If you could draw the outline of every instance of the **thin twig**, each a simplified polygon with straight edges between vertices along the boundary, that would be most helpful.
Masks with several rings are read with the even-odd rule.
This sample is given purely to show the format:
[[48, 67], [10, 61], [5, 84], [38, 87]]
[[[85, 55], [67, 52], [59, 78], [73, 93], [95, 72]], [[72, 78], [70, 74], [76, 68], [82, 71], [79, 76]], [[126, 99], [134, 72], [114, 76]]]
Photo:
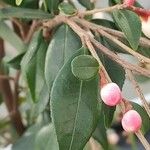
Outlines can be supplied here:
[[144, 108], [145, 108], [146, 111], [150, 118], [150, 108], [148, 103], [144, 96], [142, 91], [140, 87], [136, 81], [133, 75], [132, 71], [128, 70], [126, 70], [126, 73], [129, 79], [132, 83], [137, 94], [139, 96]]
[[92, 15], [99, 12], [111, 12], [115, 10], [122, 9], [124, 8], [124, 5], [122, 4], [118, 4], [110, 7], [98, 9], [88, 10], [90, 11], [79, 12], [79, 16]]
[[[88, 20], [81, 19], [77, 17], [73, 17], [72, 19], [83, 26], [84, 26], [93, 30], [101, 29], [107, 32], [108, 33], [109, 33], [120, 38], [126, 39], [125, 38], [125, 37], [124, 33], [113, 29], [109, 28], [99, 25], [98, 25], [94, 23], [86, 21]], [[150, 40], [146, 38], [142, 37], [141, 37], [139, 41], [139, 44], [144, 47], [150, 48]]]
[[132, 64], [122, 59], [116, 54], [114, 53], [106, 47], [94, 39], [92, 38], [90, 38], [91, 41], [97, 48], [111, 59], [113, 60], [122, 66], [123, 68], [128, 69], [134, 71], [134, 72], [145, 76], [150, 77], [150, 71], [139, 66], [135, 65]]
[[15, 25], [16, 23], [16, 25], [19, 29], [22, 39], [25, 40], [25, 36], [24, 29], [21, 23], [18, 19], [14, 18], [11, 18], [12, 21]]
[[139, 131], [135, 133], [138, 138], [143, 145], [146, 150], [150, 150], [150, 145], [146, 139], [140, 129]]
[[122, 48], [127, 52], [139, 59], [140, 62], [146, 62], [150, 64], [150, 59], [144, 56], [139, 53], [135, 52], [134, 50], [127, 46], [123, 43], [117, 39], [113, 36], [102, 30], [98, 29], [98, 31], [99, 33], [112, 41]]
[[86, 37], [85, 41], [88, 48], [93, 56], [98, 62], [100, 66], [99, 74], [101, 70], [102, 70], [105, 75], [105, 77], [106, 77], [108, 82], [112, 82], [104, 66], [99, 58], [99, 57], [96, 52], [92, 44], [91, 45], [91, 41], [87, 38]]
[[28, 33], [25, 40], [23, 41], [26, 43], [28, 43], [31, 39], [37, 27], [40, 26], [41, 23], [39, 21], [35, 20], [32, 22], [32, 24]]
[[0, 80], [10, 80], [14, 81], [14, 78], [6, 75], [0, 75]]

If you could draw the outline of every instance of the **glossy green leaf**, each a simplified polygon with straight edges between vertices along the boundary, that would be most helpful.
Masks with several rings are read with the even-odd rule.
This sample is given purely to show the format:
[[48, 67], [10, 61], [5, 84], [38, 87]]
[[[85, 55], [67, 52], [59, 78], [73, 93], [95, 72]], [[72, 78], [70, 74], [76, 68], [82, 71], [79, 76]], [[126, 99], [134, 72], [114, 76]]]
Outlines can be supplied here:
[[51, 12], [53, 14], [58, 14], [58, 6], [60, 2], [61, 4], [62, 0], [45, 0], [47, 8], [48, 8], [49, 12]]
[[24, 44], [23, 42], [17, 34], [7, 26], [7, 24], [2, 21], [0, 21], [0, 36], [2, 39], [7, 41], [8, 42], [19, 51], [22, 51], [23, 50], [25, 45]]
[[21, 53], [11, 59], [7, 62], [8, 65], [13, 68], [19, 70], [21, 68], [20, 64], [23, 57], [25, 53], [24, 51], [23, 53]]
[[124, 33], [129, 43], [133, 49], [133, 50], [137, 50], [137, 49], [139, 45], [139, 41], [141, 34], [141, 22], [139, 17], [134, 12], [127, 10], [118, 10], [113, 12], [113, 16], [116, 23], [119, 27]]
[[77, 11], [75, 8], [75, 7], [68, 3], [64, 2], [59, 5], [59, 10], [63, 13], [67, 15], [74, 15]]
[[44, 85], [42, 86], [42, 90], [40, 87], [41, 90], [38, 95], [39, 95], [37, 101], [37, 103], [35, 103], [35, 108], [34, 115], [37, 116], [41, 114], [43, 111], [44, 113], [44, 111], [49, 105], [48, 106], [49, 99], [49, 95], [50, 95], [46, 84], [44, 81]]
[[21, 4], [23, 0], [16, 0], [16, 5], [19, 5], [17, 6], [21, 5]]
[[14, 6], [16, 6], [16, 1], [22, 1], [20, 5], [19, 6], [19, 7], [26, 8], [32, 8], [37, 9], [39, 6], [39, 0], [0, 0], [3, 1], [8, 4]]
[[[125, 53], [124, 49], [123, 49], [119, 46], [109, 39], [103, 36], [104, 37], [101, 37], [103, 44], [104, 45], [111, 50], [117, 52], [121, 53]], [[114, 22], [108, 20], [102, 19], [93, 19], [92, 22], [99, 25], [104, 26], [108, 28], [115, 29], [113, 30], [118, 30], [118, 29]], [[126, 40], [125, 41], [128, 45], [128, 41]]]
[[113, 119], [115, 110], [116, 110], [116, 107], [111, 107], [107, 105], [106, 106], [103, 102], [102, 105], [102, 112], [104, 116], [104, 124], [106, 128], [110, 128], [112, 124]]
[[48, 19], [52, 18], [52, 15], [41, 10], [32, 9], [26, 8], [12, 7], [8, 7], [6, 8], [1, 8], [0, 11], [0, 19], [4, 19], [13, 17], [17, 18], [32, 19]]
[[51, 104], [52, 120], [54, 124], [58, 141], [60, 150], [83, 150], [84, 147], [88, 141], [91, 136], [92, 133], [95, 129], [97, 125], [98, 119], [98, 100], [99, 96], [98, 83], [98, 79], [97, 77], [89, 81], [81, 81], [76, 78], [72, 73], [71, 68], [71, 63], [74, 58], [84, 53], [84, 49], [81, 49], [66, 63], [58, 74], [53, 85], [52, 91], [51, 94]]
[[53, 82], [57, 74], [65, 62], [81, 47], [81, 43], [79, 38], [72, 30], [69, 26], [65, 25], [61, 25], [57, 30], [53, 37], [49, 46], [48, 49], [46, 56], [45, 69], [45, 74], [46, 82], [48, 86], [49, 89], [51, 89]]
[[44, 72], [45, 63], [45, 59], [47, 48], [47, 44], [42, 37], [42, 35], [41, 31], [37, 31], [33, 37], [33, 38], [26, 53], [23, 58], [21, 62], [21, 68], [24, 74], [27, 81], [28, 86], [33, 100], [36, 101], [37, 101], [41, 91], [45, 83]]
[[100, 143], [100, 144], [103, 148], [104, 150], [108, 150], [109, 146], [107, 138], [106, 129], [104, 123], [104, 119], [102, 115], [103, 115], [103, 112], [99, 119], [99, 122], [96, 129], [93, 134], [94, 135], [92, 135], [95, 140]]
[[89, 80], [96, 76], [99, 70], [99, 65], [97, 61], [93, 56], [87, 55], [82, 55], [75, 57], [71, 63], [71, 67], [73, 75], [77, 78], [81, 80]]
[[134, 108], [140, 115], [142, 119], [142, 128], [141, 128], [144, 134], [146, 134], [149, 130], [150, 132], [150, 119], [147, 113], [144, 108], [137, 104], [138, 103], [133, 103], [132, 101], [133, 110]]
[[35, 141], [35, 150], [59, 150], [59, 148], [56, 135], [54, 128], [52, 124], [45, 126], [37, 133], [37, 135]]
[[79, 0], [77, 1], [89, 10], [93, 9], [94, 7], [94, 3], [91, 2], [91, 0]]
[[35, 124], [28, 128], [26, 132], [14, 143], [11, 149], [12, 150], [34, 150], [35, 143], [35, 139], [38, 132], [43, 126], [45, 123], [43, 122], [36, 122]]

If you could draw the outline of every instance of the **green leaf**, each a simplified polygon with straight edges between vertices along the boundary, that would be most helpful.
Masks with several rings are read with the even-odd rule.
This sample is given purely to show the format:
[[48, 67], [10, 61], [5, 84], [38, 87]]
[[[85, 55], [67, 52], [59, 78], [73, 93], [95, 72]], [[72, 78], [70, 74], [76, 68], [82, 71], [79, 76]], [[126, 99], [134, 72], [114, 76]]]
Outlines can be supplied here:
[[98, 141], [103, 148], [104, 150], [108, 150], [109, 145], [108, 142], [107, 138], [106, 129], [104, 123], [104, 117], [102, 116], [103, 114], [102, 112], [102, 115], [100, 117], [99, 122], [96, 129], [93, 134], [94, 135], [92, 135], [95, 140]]
[[17, 6], [21, 5], [21, 4], [23, 0], [16, 0], [16, 5], [19, 5]]
[[77, 1], [89, 10], [93, 9], [94, 7], [94, 3], [91, 2], [91, 0], [79, 0]]
[[78, 51], [63, 67], [57, 76], [53, 85], [52, 91], [51, 94], [51, 104], [52, 120], [54, 124], [58, 141], [60, 150], [83, 150], [84, 147], [88, 141], [91, 136], [97, 125], [98, 119], [98, 100], [99, 98], [98, 79], [97, 77], [89, 81], [81, 81], [74, 77], [74, 76], [71, 71], [71, 63], [73, 59], [77, 56], [84, 54], [84, 48]]
[[[125, 53], [124, 49], [123, 49], [119, 46], [109, 39], [103, 36], [103, 38], [101, 35], [102, 42], [103, 40], [103, 45], [105, 45], [105, 46], [113, 51], [121, 53]], [[118, 29], [115, 24], [114, 22], [108, 20], [102, 19], [93, 19], [92, 22], [99, 25], [104, 26], [108, 28], [115, 29], [113, 30], [118, 30]], [[129, 43], [127, 42], [129, 41], [125, 40], [126, 43]]]
[[[39, 5], [39, 0], [19, 0], [17, 1], [22, 1], [20, 5], [19, 6], [19, 7], [26, 8], [31, 8], [38, 9]], [[16, 6], [16, 1], [18, 0], [0, 0], [10, 5], [15, 6]]]
[[49, 12], [51, 12], [53, 14], [58, 14], [58, 6], [60, 2], [61, 4], [62, 0], [45, 0], [47, 8], [48, 8]]
[[147, 113], [144, 108], [139, 105], [136, 103], [134, 103], [132, 102], [133, 109], [137, 111], [140, 115], [142, 119], [142, 128], [141, 128], [144, 134], [146, 134], [149, 130], [150, 132], [150, 119]]
[[110, 128], [112, 124], [113, 119], [115, 110], [116, 110], [116, 107], [111, 107], [107, 105], [106, 106], [103, 102], [102, 105], [102, 112], [104, 116], [104, 124], [106, 128]]
[[139, 44], [139, 40], [141, 35], [141, 22], [139, 17], [134, 12], [127, 10], [118, 10], [113, 12], [113, 16], [116, 23], [119, 27], [124, 33], [129, 43], [133, 49], [133, 50], [137, 50]]
[[8, 65], [13, 68], [19, 70], [21, 68], [20, 64], [23, 57], [25, 53], [24, 51], [23, 53], [21, 53], [11, 59], [7, 62]]
[[24, 47], [25, 46], [23, 42], [18, 35], [7, 26], [7, 24], [2, 21], [0, 21], [0, 36], [2, 39], [7, 41], [8, 42], [19, 51], [22, 51]]
[[77, 13], [77, 9], [76, 11], [75, 7], [68, 3], [64, 2], [59, 5], [59, 10], [63, 13], [67, 15], [73, 15]]
[[47, 108], [49, 100], [49, 95], [50, 95], [46, 84], [44, 81], [44, 85], [42, 87], [41, 91], [39, 92], [39, 96], [37, 100], [37, 103], [35, 103], [35, 108], [34, 115], [37, 116], [43, 112], [45, 112], [43, 111]]
[[52, 124], [45, 126], [37, 133], [37, 135], [35, 141], [35, 150], [59, 150], [59, 148], [56, 135], [54, 128]]
[[0, 19], [5, 19], [13, 17], [17, 18], [32, 19], [48, 19], [52, 18], [52, 15], [41, 10], [32, 9], [26, 8], [12, 7], [8, 7], [6, 8], [1, 8], [0, 11]]
[[41, 91], [45, 83], [44, 73], [45, 63], [45, 58], [47, 50], [47, 44], [44, 40], [42, 36], [42, 35], [41, 31], [37, 31], [34, 35], [32, 40], [26, 53], [23, 58], [21, 62], [21, 68], [24, 74], [27, 81], [28, 86], [33, 100], [36, 101], [37, 101]]
[[29, 127], [22, 137], [20, 137], [14, 145], [13, 145], [11, 150], [32, 150], [34, 149], [35, 141], [36, 136], [39, 130], [40, 130], [44, 123], [37, 123], [36, 121], [36, 124], [31, 126], [32, 127]]
[[73, 75], [77, 78], [81, 80], [89, 80], [96, 76], [99, 70], [99, 65], [97, 61], [93, 56], [87, 55], [82, 55], [75, 57], [71, 63], [72, 71]]
[[51, 42], [48, 48], [47, 54], [46, 55], [45, 70], [45, 74], [46, 82], [48, 86], [49, 90], [51, 89], [53, 82], [57, 74], [65, 62], [81, 47], [81, 43], [79, 38], [72, 30], [69, 26], [65, 25], [61, 25], [57, 30], [53, 37]]

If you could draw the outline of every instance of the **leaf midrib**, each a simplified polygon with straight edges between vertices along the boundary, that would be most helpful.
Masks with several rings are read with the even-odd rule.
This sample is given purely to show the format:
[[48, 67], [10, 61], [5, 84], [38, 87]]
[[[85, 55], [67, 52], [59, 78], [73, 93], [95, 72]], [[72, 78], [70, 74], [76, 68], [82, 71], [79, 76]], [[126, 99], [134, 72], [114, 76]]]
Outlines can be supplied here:
[[77, 108], [75, 118], [74, 126], [72, 134], [72, 137], [69, 149], [70, 150], [72, 149], [72, 145], [73, 145], [74, 138], [76, 127], [78, 116], [79, 110], [81, 99], [82, 94], [83, 80], [81, 80], [80, 85], [79, 94]]

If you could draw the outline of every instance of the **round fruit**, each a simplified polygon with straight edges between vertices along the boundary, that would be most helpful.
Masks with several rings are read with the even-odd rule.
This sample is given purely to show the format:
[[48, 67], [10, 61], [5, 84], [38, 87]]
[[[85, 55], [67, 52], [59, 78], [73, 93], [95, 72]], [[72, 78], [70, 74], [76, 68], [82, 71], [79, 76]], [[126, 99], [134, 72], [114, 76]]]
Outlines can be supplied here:
[[136, 132], [140, 129], [142, 124], [142, 120], [141, 117], [137, 111], [133, 110], [129, 110], [129, 111], [125, 113], [122, 119], [122, 126], [125, 131], [130, 133], [131, 132], [132, 133]]
[[141, 17], [142, 25], [142, 31], [146, 37], [147, 36], [149, 39], [150, 37], [150, 17], [149, 15], [146, 19]]
[[135, 1], [136, 0], [124, 0], [123, 3], [124, 4], [129, 7], [134, 5]]
[[109, 83], [105, 85], [101, 90], [100, 94], [103, 101], [106, 105], [110, 106], [114, 106], [121, 102], [122, 98], [121, 91], [119, 87], [116, 83]]

